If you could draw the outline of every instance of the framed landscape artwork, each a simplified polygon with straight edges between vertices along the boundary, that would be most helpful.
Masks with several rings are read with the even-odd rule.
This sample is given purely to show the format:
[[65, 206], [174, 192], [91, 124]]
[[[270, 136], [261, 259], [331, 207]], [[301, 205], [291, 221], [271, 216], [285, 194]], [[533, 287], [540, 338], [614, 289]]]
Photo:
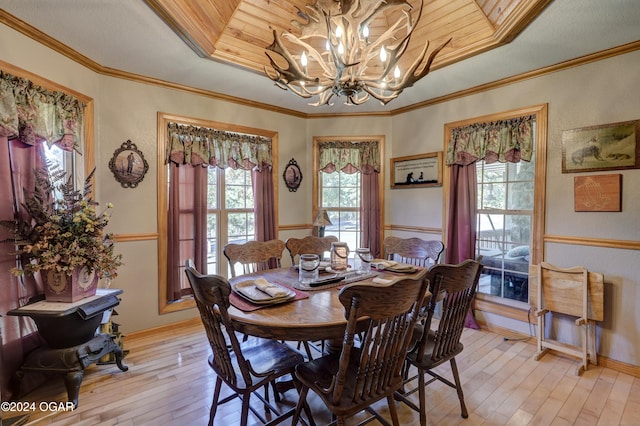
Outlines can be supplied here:
[[562, 173], [628, 169], [640, 168], [640, 120], [623, 122], [562, 131]]
[[417, 155], [393, 158], [391, 160], [391, 188], [408, 188], [423, 187], [442, 186], [442, 164], [443, 152], [437, 152]]

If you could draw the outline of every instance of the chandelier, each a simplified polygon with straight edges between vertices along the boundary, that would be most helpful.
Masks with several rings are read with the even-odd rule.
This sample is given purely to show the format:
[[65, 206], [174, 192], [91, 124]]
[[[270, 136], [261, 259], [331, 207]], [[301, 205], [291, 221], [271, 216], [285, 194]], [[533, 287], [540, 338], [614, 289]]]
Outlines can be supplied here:
[[[427, 75], [435, 57], [452, 39], [445, 42], [437, 48], [425, 59], [429, 45], [427, 40], [421, 52], [404, 71], [400, 66], [400, 59], [405, 54], [414, 30], [421, 17], [424, 2], [420, 0], [417, 11], [408, 1], [398, 0], [315, 0], [314, 4], [307, 6], [308, 12], [298, 9], [298, 14], [305, 22], [301, 24], [296, 21], [291, 22], [300, 28], [302, 34], [298, 37], [286, 31], [281, 35], [273, 31], [274, 40], [265, 53], [269, 58], [271, 69], [265, 66], [265, 74], [279, 87], [304, 98], [317, 97], [317, 101], [309, 104], [316, 106], [329, 104], [334, 95], [346, 97], [345, 105], [360, 105], [372, 97], [385, 104], [396, 98], [405, 89]], [[391, 18], [397, 19], [390, 26], [378, 24]]]

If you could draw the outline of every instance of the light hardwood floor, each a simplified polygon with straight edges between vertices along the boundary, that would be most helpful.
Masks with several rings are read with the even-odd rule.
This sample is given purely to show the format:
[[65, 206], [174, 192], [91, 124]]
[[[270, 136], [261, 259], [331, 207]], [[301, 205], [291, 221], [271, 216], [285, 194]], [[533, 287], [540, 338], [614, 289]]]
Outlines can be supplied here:
[[[577, 360], [557, 355], [547, 355], [537, 362], [532, 359], [536, 346], [523, 341], [505, 341], [501, 335], [482, 330], [465, 330], [462, 338], [466, 348], [457, 359], [469, 414], [469, 419], [462, 419], [455, 390], [437, 383], [427, 386], [429, 425], [640, 425], [640, 379], [599, 366], [592, 367], [580, 377], [574, 376]], [[204, 333], [199, 324], [185, 324], [166, 331], [125, 339], [125, 349], [131, 351], [125, 359], [129, 372], [120, 372], [115, 365], [92, 366], [87, 369], [80, 393], [79, 406], [75, 411], [59, 413], [36, 411], [30, 413], [29, 424], [46, 425], [206, 425], [213, 391], [214, 376], [207, 364], [209, 350]], [[66, 401], [66, 393], [61, 378], [53, 378], [21, 401]], [[237, 399], [220, 407], [216, 419], [216, 425], [227, 426], [239, 424], [239, 403]], [[419, 425], [417, 414], [401, 403], [397, 403], [401, 425]], [[318, 400], [310, 393], [309, 399], [317, 424], [326, 424], [329, 419]], [[284, 404], [295, 404], [297, 394], [294, 389], [285, 394]], [[379, 412], [387, 413], [386, 402], [377, 405]], [[252, 416], [249, 425], [260, 424]], [[356, 424], [363, 414], [347, 424]], [[448, 371], [448, 365], [440, 370]]]

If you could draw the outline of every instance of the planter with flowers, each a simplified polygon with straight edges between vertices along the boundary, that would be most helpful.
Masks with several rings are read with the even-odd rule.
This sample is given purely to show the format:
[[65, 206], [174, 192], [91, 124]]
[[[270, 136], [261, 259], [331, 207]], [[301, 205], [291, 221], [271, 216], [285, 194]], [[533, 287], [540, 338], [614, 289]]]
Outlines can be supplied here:
[[98, 203], [91, 198], [92, 190], [91, 182], [94, 172], [88, 176], [82, 190], [74, 189], [72, 178], [56, 166], [36, 170], [34, 192], [25, 193], [24, 208], [29, 217], [12, 221], [4, 220], [0, 224], [13, 230], [13, 240], [22, 263], [10, 271], [15, 275], [40, 273], [47, 301], [72, 302], [95, 294], [99, 278], [113, 279], [117, 274], [117, 269], [122, 263], [122, 255], [115, 254], [112, 235], [103, 231], [110, 219], [109, 211], [112, 207], [111, 203], [101, 212], [97, 212]]

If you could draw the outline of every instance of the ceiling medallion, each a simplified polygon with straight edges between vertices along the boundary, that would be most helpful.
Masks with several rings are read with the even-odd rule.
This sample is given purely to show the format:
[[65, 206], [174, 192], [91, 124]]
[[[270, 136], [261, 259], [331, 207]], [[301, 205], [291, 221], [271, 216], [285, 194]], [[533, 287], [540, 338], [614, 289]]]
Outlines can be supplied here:
[[[316, 0], [313, 5], [307, 5], [307, 11], [298, 10], [298, 15], [303, 19], [304, 24], [293, 20], [292, 24], [300, 27], [302, 34], [298, 37], [288, 31], [280, 35], [274, 30], [274, 40], [265, 53], [269, 57], [271, 68], [265, 67], [265, 74], [279, 87], [304, 98], [318, 97], [312, 105], [332, 105], [331, 100], [335, 96], [346, 96], [345, 105], [361, 105], [372, 97], [385, 104], [396, 98], [405, 89], [427, 75], [435, 57], [452, 39], [448, 39], [425, 58], [429, 45], [428, 40], [420, 54], [408, 65], [408, 61], [403, 62], [406, 69], [401, 69], [400, 60], [405, 53], [414, 30], [422, 15], [423, 1], [414, 2], [420, 5], [416, 8], [409, 1], [387, 0]], [[390, 25], [386, 23], [394, 15], [397, 20]]]

